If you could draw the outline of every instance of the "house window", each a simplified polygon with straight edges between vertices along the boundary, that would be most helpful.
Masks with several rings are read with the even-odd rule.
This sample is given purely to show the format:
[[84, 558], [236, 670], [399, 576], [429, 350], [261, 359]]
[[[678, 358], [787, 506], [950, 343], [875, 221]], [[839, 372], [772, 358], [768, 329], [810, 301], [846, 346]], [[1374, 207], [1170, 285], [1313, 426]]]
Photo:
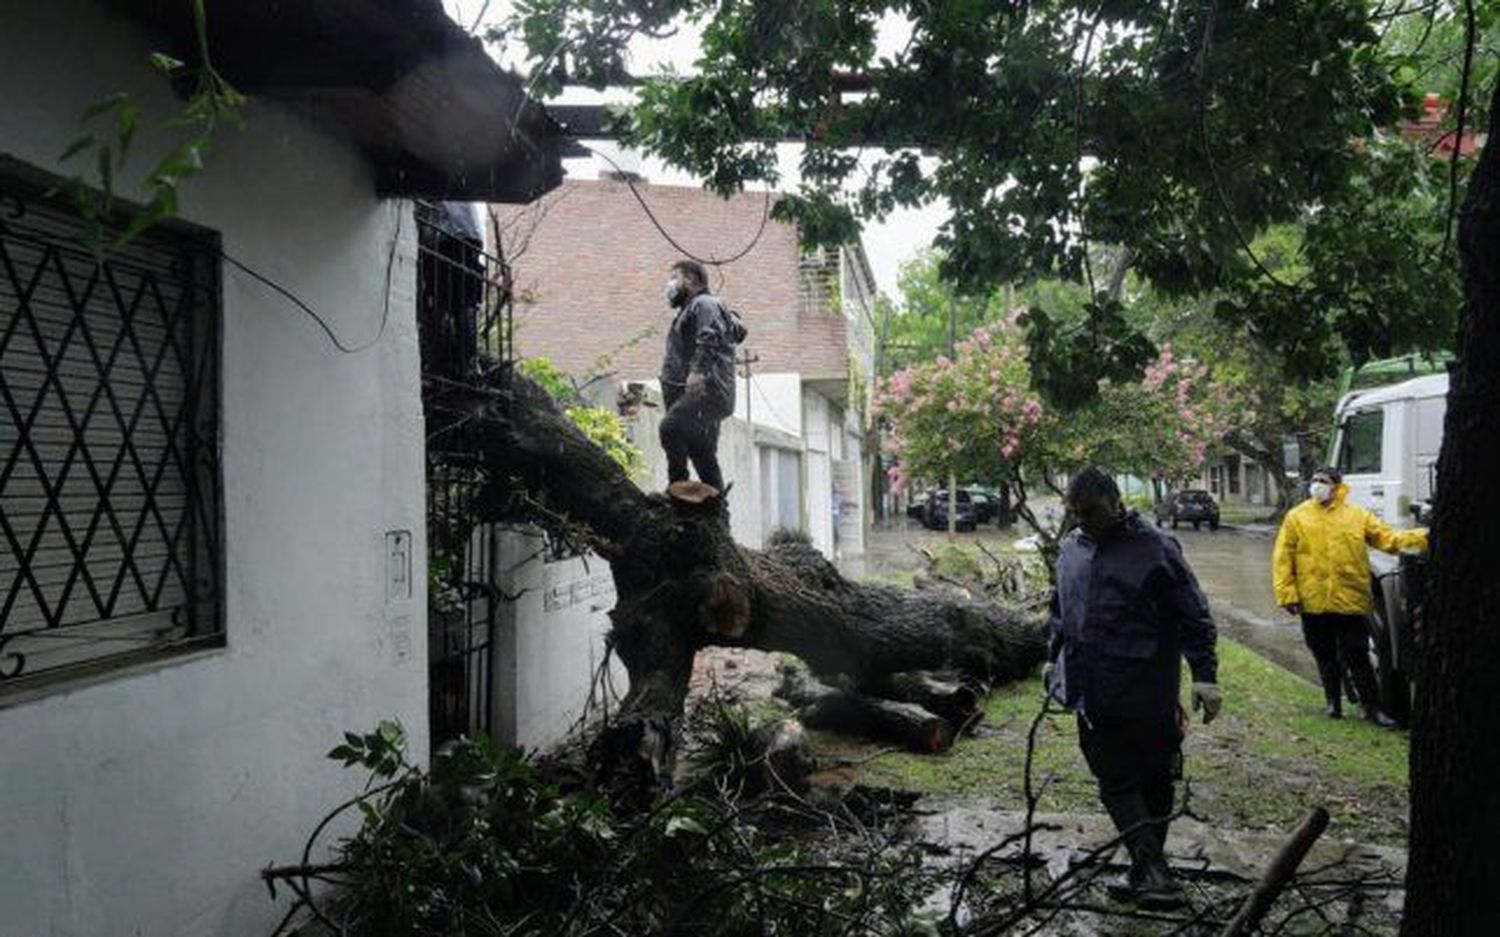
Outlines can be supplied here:
[[79, 241], [80, 226], [68, 205], [48, 196], [49, 180], [13, 161], [0, 161], [0, 700], [21, 688], [222, 641], [219, 427], [219, 289], [217, 240], [212, 234], [180, 223], [161, 224], [99, 262]]

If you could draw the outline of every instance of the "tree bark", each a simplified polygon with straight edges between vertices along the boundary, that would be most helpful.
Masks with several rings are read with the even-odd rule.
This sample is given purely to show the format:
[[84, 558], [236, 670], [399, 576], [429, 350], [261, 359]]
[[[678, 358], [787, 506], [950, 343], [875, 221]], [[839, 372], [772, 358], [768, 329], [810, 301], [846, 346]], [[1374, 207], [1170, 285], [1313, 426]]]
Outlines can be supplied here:
[[1459, 226], [1460, 261], [1466, 298], [1451, 377], [1440, 460], [1427, 609], [1430, 616], [1422, 631], [1411, 750], [1411, 828], [1403, 935], [1476, 934], [1493, 930], [1491, 898], [1500, 877], [1500, 804], [1500, 761], [1494, 757], [1495, 715], [1500, 707], [1500, 566], [1500, 444], [1500, 206], [1500, 86], [1497, 82], [1490, 110], [1489, 139], [1472, 175]]
[[618, 722], [599, 738], [595, 759], [603, 772], [661, 776], [670, 770], [672, 728], [683, 707], [695, 652], [707, 645], [741, 646], [795, 654], [819, 677], [843, 676], [855, 686], [871, 686], [890, 673], [920, 670], [952, 671], [967, 680], [993, 685], [1021, 677], [1042, 661], [1046, 650], [1042, 617], [983, 603], [851, 583], [806, 542], [783, 541], [762, 552], [740, 547], [730, 536], [726, 501], [706, 486], [673, 487], [677, 496], [643, 493], [603, 451], [589, 441], [540, 388], [522, 376], [497, 367], [477, 387], [452, 388], [442, 406], [468, 414], [464, 424], [483, 453], [487, 479], [480, 510], [489, 520], [517, 516], [517, 496], [532, 499], [518, 513], [588, 526], [595, 550], [610, 564], [618, 595], [609, 639], [631, 680]]

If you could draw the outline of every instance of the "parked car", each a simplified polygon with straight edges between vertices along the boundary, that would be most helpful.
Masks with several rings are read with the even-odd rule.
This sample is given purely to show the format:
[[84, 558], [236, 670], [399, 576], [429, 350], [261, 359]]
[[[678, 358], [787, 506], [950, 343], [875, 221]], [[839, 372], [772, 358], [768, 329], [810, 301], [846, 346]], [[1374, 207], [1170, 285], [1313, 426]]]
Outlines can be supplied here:
[[1220, 510], [1212, 495], [1206, 491], [1189, 489], [1172, 493], [1155, 506], [1155, 515], [1158, 526], [1165, 526], [1168, 521], [1175, 530], [1181, 522], [1190, 522], [1196, 531], [1206, 522], [1211, 530], [1217, 530], [1220, 525]]
[[[948, 529], [949, 493], [944, 489], [933, 489], [928, 493], [924, 523], [927, 528], [934, 530], [944, 530]], [[956, 506], [955, 529], [972, 531], [977, 528], [975, 504], [970, 492], [966, 489], [958, 489], [955, 493]]]
[[974, 505], [976, 523], [980, 525], [997, 521], [999, 513], [1000, 503], [996, 494], [984, 489], [974, 488], [968, 489]]
[[907, 518], [925, 522], [925, 516], [930, 494], [929, 492], [913, 493], [906, 509]]

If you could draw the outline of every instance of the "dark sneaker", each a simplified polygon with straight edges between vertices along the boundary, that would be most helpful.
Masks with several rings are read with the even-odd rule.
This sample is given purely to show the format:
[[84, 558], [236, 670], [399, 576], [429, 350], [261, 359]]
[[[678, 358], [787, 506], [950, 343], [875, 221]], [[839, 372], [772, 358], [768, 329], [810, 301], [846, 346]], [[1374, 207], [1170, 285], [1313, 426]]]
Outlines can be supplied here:
[[1333, 719], [1342, 719], [1342, 711], [1340, 706], [1336, 704], [1330, 704], [1326, 706], [1324, 711], [1326, 716]]

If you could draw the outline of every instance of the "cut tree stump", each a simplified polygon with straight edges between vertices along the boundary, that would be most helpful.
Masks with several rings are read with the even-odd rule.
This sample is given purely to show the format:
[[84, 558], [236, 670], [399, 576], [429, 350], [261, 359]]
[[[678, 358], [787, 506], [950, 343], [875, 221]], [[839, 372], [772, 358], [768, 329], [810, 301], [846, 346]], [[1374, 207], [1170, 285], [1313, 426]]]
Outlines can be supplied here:
[[[628, 672], [630, 685], [618, 716], [596, 741], [591, 757], [601, 775], [664, 779], [671, 771], [673, 727], [682, 714], [695, 652], [708, 645], [742, 646], [794, 654], [820, 679], [844, 678], [866, 698], [894, 673], [942, 670], [964, 681], [994, 685], [1025, 676], [1045, 655], [1044, 616], [983, 602], [850, 582], [810, 545], [795, 541], [778, 542], [765, 551], [748, 550], [732, 541], [725, 498], [706, 484], [675, 485], [671, 495], [643, 492], [604, 451], [591, 442], [536, 383], [499, 365], [469, 384], [442, 389], [439, 405], [464, 417], [453, 424], [483, 455], [486, 483], [478, 503], [484, 520], [526, 519], [555, 524], [561, 518], [592, 531], [592, 548], [610, 564], [618, 594], [608, 641]], [[898, 723], [897, 711], [870, 703], [863, 717]], [[931, 729], [930, 749], [943, 747], [942, 733]]]

